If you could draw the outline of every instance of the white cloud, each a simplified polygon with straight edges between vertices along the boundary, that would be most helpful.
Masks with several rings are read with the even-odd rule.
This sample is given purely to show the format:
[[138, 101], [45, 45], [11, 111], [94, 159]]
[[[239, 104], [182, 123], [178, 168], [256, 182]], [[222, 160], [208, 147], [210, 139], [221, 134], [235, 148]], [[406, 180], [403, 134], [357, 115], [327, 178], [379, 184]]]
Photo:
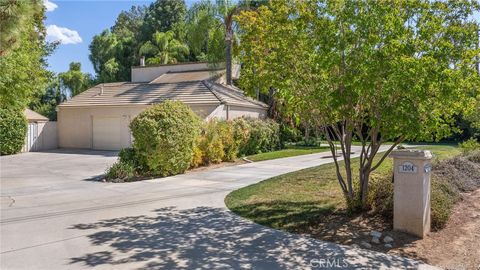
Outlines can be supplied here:
[[69, 29], [64, 27], [60, 27], [56, 25], [48, 25], [47, 28], [47, 40], [50, 41], [60, 41], [61, 44], [75, 44], [83, 42], [80, 36], [77, 31]]
[[47, 12], [50, 12], [56, 9], [58, 6], [54, 3], [48, 0], [43, 0], [43, 3], [45, 7]]

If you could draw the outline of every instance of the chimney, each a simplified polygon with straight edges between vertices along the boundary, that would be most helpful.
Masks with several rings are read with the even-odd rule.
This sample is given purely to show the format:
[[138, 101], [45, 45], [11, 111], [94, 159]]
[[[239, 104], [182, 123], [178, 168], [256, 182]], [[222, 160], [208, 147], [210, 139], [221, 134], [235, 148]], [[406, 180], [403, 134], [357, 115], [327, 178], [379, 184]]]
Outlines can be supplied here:
[[140, 60], [140, 66], [144, 67], [145, 65], [145, 56], [142, 56]]
[[104, 91], [104, 84], [103, 83], [101, 84], [100, 95], [103, 95]]

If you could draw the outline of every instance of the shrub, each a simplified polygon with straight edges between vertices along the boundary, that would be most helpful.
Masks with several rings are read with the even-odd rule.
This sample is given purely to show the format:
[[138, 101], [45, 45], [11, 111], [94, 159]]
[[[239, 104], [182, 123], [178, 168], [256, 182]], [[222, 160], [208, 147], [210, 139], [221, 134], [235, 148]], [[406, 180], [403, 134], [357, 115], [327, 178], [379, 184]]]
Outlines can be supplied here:
[[[274, 150], [278, 149], [280, 145], [279, 128], [279, 124], [271, 120], [267, 120], [243, 118], [238, 118], [234, 120], [235, 132], [235, 137], [240, 143], [239, 151], [240, 155], [250, 155]], [[244, 131], [240, 131], [242, 128]]]
[[0, 155], [8, 155], [18, 153], [22, 148], [24, 144], [28, 126], [27, 120], [22, 110], [17, 108], [0, 108]]
[[443, 228], [446, 224], [451, 214], [453, 207], [455, 203], [458, 199], [460, 195], [453, 185], [444, 179], [440, 177], [433, 176], [431, 184], [431, 226], [433, 230], [437, 230]]
[[153, 176], [164, 176], [173, 175], [185, 172], [189, 167], [192, 161], [194, 146], [198, 136], [200, 124], [200, 120], [190, 108], [182, 103], [177, 101], [167, 101], [153, 106], [142, 112], [131, 122], [130, 126], [134, 139], [133, 147], [140, 166], [142, 167], [143, 173], [147, 173]]
[[476, 163], [480, 164], [480, 148], [479, 150], [475, 150], [469, 153], [465, 154], [465, 158], [474, 163]]
[[238, 153], [240, 142], [234, 138], [234, 127], [232, 121], [220, 121], [213, 119], [204, 124], [201, 133], [194, 150], [194, 157], [192, 161], [192, 167], [196, 167], [200, 165], [204, 165], [212, 163], [218, 163], [222, 161], [233, 161], [238, 155]]
[[107, 170], [106, 177], [107, 180], [126, 180], [126, 181], [130, 180], [136, 176], [136, 170], [134, 166], [130, 163], [120, 162], [122, 161], [118, 161], [115, 163]]
[[286, 144], [284, 143], [289, 143], [298, 142], [302, 140], [302, 135], [301, 131], [297, 128], [285, 123], [283, 123], [279, 125], [279, 130], [280, 134], [279, 134], [282, 145]]
[[385, 174], [372, 174], [369, 185], [370, 185], [370, 188], [368, 196], [368, 205], [374, 212], [382, 214], [388, 218], [393, 218], [393, 195], [394, 185], [392, 180], [393, 176], [393, 172], [391, 171]]
[[459, 145], [461, 149], [464, 154], [467, 154], [476, 150], [480, 150], [480, 144], [476, 139], [472, 138], [471, 138], [467, 140], [459, 144]]

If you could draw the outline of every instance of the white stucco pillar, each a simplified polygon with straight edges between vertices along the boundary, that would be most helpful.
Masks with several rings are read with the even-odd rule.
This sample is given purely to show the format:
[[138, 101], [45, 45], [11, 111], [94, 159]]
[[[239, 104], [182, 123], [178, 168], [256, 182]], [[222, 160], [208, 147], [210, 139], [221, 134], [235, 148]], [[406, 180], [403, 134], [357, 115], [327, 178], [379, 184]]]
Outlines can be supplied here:
[[392, 152], [391, 156], [394, 160], [394, 230], [404, 231], [423, 238], [430, 230], [430, 198], [431, 192], [430, 187], [431, 183], [431, 161], [432, 155], [430, 151], [416, 150], [398, 150]]

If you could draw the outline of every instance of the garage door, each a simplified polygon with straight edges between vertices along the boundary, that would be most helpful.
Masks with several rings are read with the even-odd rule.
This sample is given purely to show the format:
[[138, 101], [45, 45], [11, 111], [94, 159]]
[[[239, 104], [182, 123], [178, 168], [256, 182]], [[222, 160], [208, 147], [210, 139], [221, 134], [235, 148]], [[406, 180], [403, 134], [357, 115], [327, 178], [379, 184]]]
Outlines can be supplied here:
[[119, 117], [93, 117], [93, 148], [100, 150], [118, 150], [122, 148], [122, 119]]

